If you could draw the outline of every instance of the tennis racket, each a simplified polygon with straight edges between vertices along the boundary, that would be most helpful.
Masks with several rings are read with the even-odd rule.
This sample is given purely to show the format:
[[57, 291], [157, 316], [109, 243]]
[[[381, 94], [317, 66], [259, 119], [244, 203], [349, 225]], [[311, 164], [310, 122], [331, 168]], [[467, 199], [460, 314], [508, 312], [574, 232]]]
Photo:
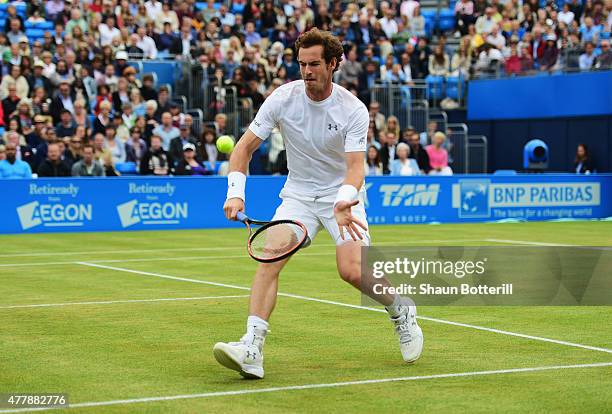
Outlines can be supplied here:
[[[307, 230], [303, 224], [297, 221], [289, 220], [260, 221], [251, 219], [242, 212], [237, 212], [237, 219], [245, 224], [249, 232], [249, 237], [247, 245], [247, 250], [249, 254], [254, 260], [265, 263], [269, 263], [282, 260], [297, 252], [300, 248], [304, 246], [308, 238]], [[260, 226], [254, 230], [253, 226]]]

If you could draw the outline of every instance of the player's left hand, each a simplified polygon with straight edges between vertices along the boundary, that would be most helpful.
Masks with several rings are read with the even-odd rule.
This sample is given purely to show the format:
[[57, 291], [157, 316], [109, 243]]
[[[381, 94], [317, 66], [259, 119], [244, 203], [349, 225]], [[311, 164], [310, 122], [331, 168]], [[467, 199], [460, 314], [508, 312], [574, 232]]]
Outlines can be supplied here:
[[361, 240], [363, 239], [363, 237], [357, 226], [358, 226], [367, 231], [367, 226], [351, 214], [351, 208], [360, 202], [356, 200], [351, 202], [347, 201], [339, 201], [334, 207], [334, 214], [339, 227], [340, 235], [344, 241], [344, 228], [346, 230], [354, 241]]

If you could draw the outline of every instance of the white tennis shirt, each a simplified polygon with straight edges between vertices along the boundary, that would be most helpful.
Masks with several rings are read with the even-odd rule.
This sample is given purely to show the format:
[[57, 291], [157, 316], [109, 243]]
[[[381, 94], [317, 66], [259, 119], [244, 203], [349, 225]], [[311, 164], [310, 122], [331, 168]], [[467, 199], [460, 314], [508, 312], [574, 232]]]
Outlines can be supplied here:
[[335, 195], [342, 184], [347, 170], [345, 156], [345, 152], [365, 152], [369, 122], [369, 114], [365, 105], [356, 97], [346, 89], [334, 83], [331, 95], [323, 101], [313, 101], [306, 95], [304, 81], [298, 80], [280, 86], [266, 99], [249, 128], [256, 136], [263, 140], [267, 139], [274, 127], [278, 127], [282, 134], [287, 154], [287, 161], [289, 174], [281, 196], [285, 195], [300, 199], [309, 200]]

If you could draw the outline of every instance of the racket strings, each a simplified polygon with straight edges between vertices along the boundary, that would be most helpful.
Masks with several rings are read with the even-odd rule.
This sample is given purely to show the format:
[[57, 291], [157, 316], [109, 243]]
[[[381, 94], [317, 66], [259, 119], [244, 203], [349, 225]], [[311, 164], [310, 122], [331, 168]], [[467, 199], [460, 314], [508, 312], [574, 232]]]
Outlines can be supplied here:
[[285, 255], [290, 252], [298, 248], [306, 237], [306, 233], [300, 225], [293, 223], [279, 223], [268, 227], [258, 232], [251, 240], [250, 245], [251, 253], [258, 258], [268, 260]]

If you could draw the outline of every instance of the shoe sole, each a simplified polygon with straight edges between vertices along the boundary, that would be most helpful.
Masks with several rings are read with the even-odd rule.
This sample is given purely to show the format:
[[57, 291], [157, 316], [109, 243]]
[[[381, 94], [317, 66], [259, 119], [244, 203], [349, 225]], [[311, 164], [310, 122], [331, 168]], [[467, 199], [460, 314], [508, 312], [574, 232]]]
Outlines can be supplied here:
[[[250, 379], [263, 379], [263, 368], [261, 374], [255, 373], [245, 371], [240, 363], [234, 359], [230, 354], [226, 353], [224, 349], [216, 345], [213, 349], [213, 354], [216, 360], [223, 366], [229, 369], [236, 371], [245, 378]], [[253, 367], [256, 371], [260, 367]]]

